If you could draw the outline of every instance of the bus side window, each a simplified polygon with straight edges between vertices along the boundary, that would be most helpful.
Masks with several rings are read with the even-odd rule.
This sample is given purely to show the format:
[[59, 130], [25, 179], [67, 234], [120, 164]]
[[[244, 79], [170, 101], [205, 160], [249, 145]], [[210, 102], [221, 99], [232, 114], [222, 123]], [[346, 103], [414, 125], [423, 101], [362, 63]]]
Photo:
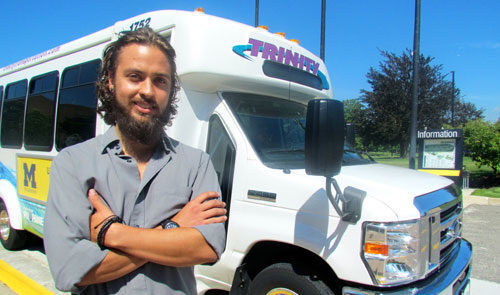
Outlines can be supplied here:
[[[222, 200], [226, 203], [227, 215], [229, 217], [234, 169], [236, 150], [220, 119], [214, 114], [210, 119], [209, 124], [209, 128], [207, 146], [206, 150], [210, 157], [218, 177], [220, 188], [221, 188]], [[226, 229], [228, 224], [226, 221]]]
[[21, 148], [22, 143], [24, 116], [27, 87], [27, 80], [24, 80], [16, 82], [7, 85], [5, 97], [3, 101], [2, 112], [1, 137], [1, 146], [9, 148]]
[[0, 129], [1, 127], [1, 111], [3, 103], [3, 86], [0, 86]]
[[53, 145], [55, 110], [55, 105], [57, 89], [59, 78], [58, 72], [52, 72], [34, 78], [30, 81], [28, 99], [27, 98], [26, 116], [24, 138], [24, 143], [27, 150], [50, 151]]
[[63, 72], [58, 102], [56, 129], [56, 147], [59, 151], [65, 147], [90, 139], [95, 136], [97, 99], [95, 92], [95, 82], [97, 78], [101, 61], [98, 59], [86, 63], [66, 68]]

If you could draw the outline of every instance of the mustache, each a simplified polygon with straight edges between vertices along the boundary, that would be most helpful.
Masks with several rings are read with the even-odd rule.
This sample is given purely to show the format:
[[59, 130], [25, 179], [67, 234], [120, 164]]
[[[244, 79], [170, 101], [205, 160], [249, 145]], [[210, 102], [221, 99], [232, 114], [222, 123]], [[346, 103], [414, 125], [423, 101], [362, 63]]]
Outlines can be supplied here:
[[151, 106], [151, 108], [155, 109], [159, 109], [159, 107], [157, 103], [154, 99], [144, 98], [133, 98], [131, 101], [131, 103], [136, 104], [145, 103]]

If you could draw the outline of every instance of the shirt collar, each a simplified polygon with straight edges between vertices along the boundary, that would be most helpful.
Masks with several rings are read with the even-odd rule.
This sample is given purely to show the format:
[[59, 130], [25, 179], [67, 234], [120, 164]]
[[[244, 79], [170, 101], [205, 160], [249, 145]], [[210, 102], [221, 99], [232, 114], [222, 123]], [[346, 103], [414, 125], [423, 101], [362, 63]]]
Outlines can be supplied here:
[[121, 145], [119, 141], [118, 135], [117, 135], [115, 126], [113, 125], [102, 135], [101, 148], [101, 153], [104, 154], [107, 152], [108, 148], [112, 149], [113, 148], [118, 145], [121, 153]]
[[[120, 141], [116, 132], [116, 127], [117, 126], [113, 125], [104, 133], [102, 137], [101, 150], [102, 154], [107, 153], [108, 148], [111, 149], [116, 149], [118, 154], [122, 152], [122, 146]], [[171, 138], [170, 139], [165, 132], [161, 140], [160, 148], [164, 148], [163, 149], [167, 155], [171, 151], [176, 154], [174, 143], [173, 145]]]

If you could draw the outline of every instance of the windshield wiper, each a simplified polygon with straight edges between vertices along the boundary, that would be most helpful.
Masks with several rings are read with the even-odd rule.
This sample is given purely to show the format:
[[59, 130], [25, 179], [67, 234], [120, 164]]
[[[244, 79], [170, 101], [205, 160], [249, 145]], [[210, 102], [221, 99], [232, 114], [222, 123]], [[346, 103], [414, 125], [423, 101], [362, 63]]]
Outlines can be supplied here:
[[[368, 153], [364, 152], [360, 152], [355, 150], [349, 149], [345, 149], [344, 152], [345, 152], [364, 155], [370, 159], [366, 159], [362, 158], [358, 160], [363, 160], [372, 162], [376, 162]], [[347, 162], [344, 158], [343, 162]]]
[[293, 119], [294, 122], [298, 125], [304, 130], [306, 129], [305, 125], [298, 119]]
[[303, 153], [306, 151], [303, 149], [291, 149], [289, 150], [277, 150], [266, 152], [270, 154], [283, 153]]

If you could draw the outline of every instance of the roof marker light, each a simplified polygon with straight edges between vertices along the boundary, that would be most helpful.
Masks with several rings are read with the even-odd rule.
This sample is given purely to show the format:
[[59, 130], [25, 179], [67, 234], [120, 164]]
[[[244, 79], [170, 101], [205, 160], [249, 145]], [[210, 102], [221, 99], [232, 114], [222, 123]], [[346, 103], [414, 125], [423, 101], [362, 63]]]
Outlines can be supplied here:
[[193, 11], [201, 13], [205, 13], [204, 8], [203, 7], [199, 7], [197, 8]]
[[275, 35], [278, 35], [284, 38], [285, 38], [285, 33], [283, 32], [276, 32]]
[[259, 27], [258, 25], [258, 28], [268, 31], [269, 31], [269, 30], [268, 26], [264, 25], [260, 25]]
[[290, 39], [290, 41], [295, 43], [299, 45], [299, 40], [295, 39]]

